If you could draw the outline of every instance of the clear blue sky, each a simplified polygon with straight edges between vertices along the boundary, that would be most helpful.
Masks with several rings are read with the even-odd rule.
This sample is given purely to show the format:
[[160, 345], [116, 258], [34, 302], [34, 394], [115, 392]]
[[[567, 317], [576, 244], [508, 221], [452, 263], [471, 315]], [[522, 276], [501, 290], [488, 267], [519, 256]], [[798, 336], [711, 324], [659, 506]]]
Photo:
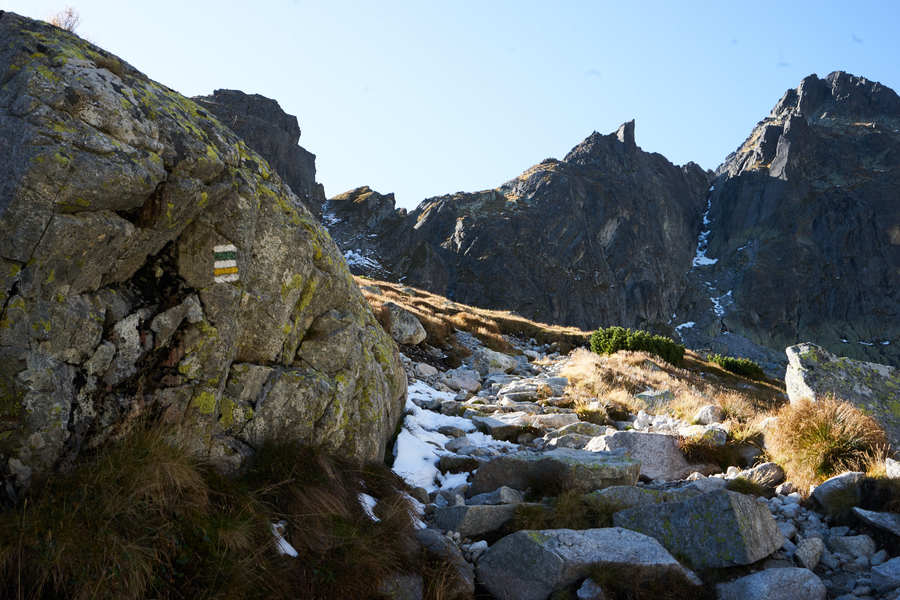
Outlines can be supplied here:
[[[846, 70], [900, 89], [900, 2], [830, 1], [806, 2], [606, 2], [454, 1], [434, 2], [262, 0], [247, 2], [184, 0], [68, 0], [82, 15], [79, 33], [125, 59], [155, 79], [187, 95], [207, 94], [216, 88], [235, 88], [276, 98], [287, 112], [298, 116], [302, 130], [301, 145], [316, 154], [319, 176], [328, 197], [365, 183], [382, 192], [395, 192], [400, 206], [411, 207], [428, 196], [494, 187], [548, 156], [560, 157], [594, 130], [610, 133], [622, 122], [635, 118], [637, 144], [680, 164], [691, 160], [714, 169], [746, 136], [786, 90], [809, 74]], [[0, 8], [42, 18], [63, 8], [67, 0], [0, 0]]]

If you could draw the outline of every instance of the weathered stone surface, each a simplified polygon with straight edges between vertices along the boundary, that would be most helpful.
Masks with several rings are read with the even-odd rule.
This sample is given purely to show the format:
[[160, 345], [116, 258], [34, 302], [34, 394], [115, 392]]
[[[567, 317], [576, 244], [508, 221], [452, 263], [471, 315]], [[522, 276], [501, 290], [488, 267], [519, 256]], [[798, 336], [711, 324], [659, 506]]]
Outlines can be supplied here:
[[614, 525], [645, 533], [657, 539], [671, 552], [696, 569], [715, 568], [749, 564], [766, 557], [783, 545], [784, 539], [768, 508], [752, 497], [724, 490], [700, 495], [681, 502], [639, 506], [614, 513]]
[[626, 454], [641, 462], [641, 474], [652, 479], [667, 480], [681, 479], [695, 469], [688, 463], [680, 449], [676, 437], [668, 434], [633, 431], [620, 431], [615, 433], [594, 438], [584, 449], [594, 451], [624, 450]]
[[811, 496], [826, 514], [833, 515], [846, 511], [859, 504], [861, 497], [860, 484], [866, 475], [861, 472], [847, 472], [833, 477], [818, 485], [812, 492]]
[[555, 591], [563, 589], [586, 577], [590, 569], [594, 568], [608, 574], [610, 579], [633, 583], [636, 591], [642, 586], [664, 589], [674, 593], [696, 591], [701, 582], [694, 574], [683, 567], [655, 540], [645, 535], [619, 528], [607, 528], [578, 531], [565, 529], [536, 531], [520, 531], [505, 537], [489, 548], [479, 561], [476, 570], [478, 579], [498, 600], [545, 600]]
[[[373, 317], [331, 238], [267, 163], [204, 108], [146, 77], [120, 59], [61, 29], [6, 12], [0, 22], [0, 232], [0, 418], [9, 429], [0, 443], [0, 454], [42, 471], [117, 432], [120, 424], [146, 413], [158, 413], [195, 431], [196, 449], [229, 466], [241, 461], [249, 445], [280, 434], [363, 458], [379, 458], [402, 413], [406, 381], [394, 346]], [[214, 248], [233, 244], [238, 280], [214, 281]]]
[[194, 101], [214, 115], [240, 137], [274, 169], [314, 216], [321, 218], [325, 196], [323, 186], [316, 182], [315, 155], [298, 146], [301, 131], [296, 117], [283, 112], [277, 101], [255, 94], [246, 94], [237, 90], [218, 89], [212, 95], [193, 97]]
[[821, 538], [815, 537], [810, 537], [802, 540], [798, 543], [794, 555], [799, 564], [810, 570], [814, 570], [820, 560], [825, 549], [825, 545]]
[[645, 487], [631, 486], [611, 486], [585, 495], [585, 501], [606, 509], [613, 509], [617, 511], [638, 506], [643, 506], [668, 502], [679, 502], [694, 497], [699, 496], [702, 492], [691, 487], [664, 491]]
[[872, 571], [871, 583], [875, 590], [879, 592], [887, 591], [896, 588], [900, 588], [900, 557], [895, 557], [873, 568]]
[[852, 510], [853, 514], [866, 524], [886, 532], [890, 533], [899, 538], [900, 538], [900, 514], [896, 513], [869, 511], [855, 506]]
[[717, 405], [712, 404], [701, 407], [694, 416], [694, 421], [702, 425], [707, 425], [720, 422], [724, 420], [724, 411]]
[[485, 504], [483, 505], [472, 505], [452, 506], [437, 508], [433, 516], [434, 526], [443, 530], [459, 532], [463, 537], [471, 537], [480, 536], [500, 529], [514, 517], [516, 509], [516, 504], [499, 504], [491, 505]]
[[811, 570], [800, 568], [775, 568], [763, 570], [728, 583], [719, 584], [716, 589], [716, 600], [796, 600], [800, 598], [811, 600], [824, 600], [826, 596], [826, 587], [819, 578]]
[[465, 502], [470, 505], [487, 505], [510, 504], [517, 504], [524, 501], [524, 496], [521, 491], [505, 486], [501, 486], [492, 492], [484, 493], [473, 496]]
[[569, 489], [591, 491], [614, 485], [632, 485], [637, 481], [641, 463], [621, 453], [607, 452], [590, 452], [560, 448], [545, 453], [522, 451], [496, 458], [478, 469], [475, 474], [468, 492], [470, 496], [492, 491], [504, 485], [520, 490], [529, 488], [548, 489]]
[[784, 470], [777, 464], [773, 462], [766, 462], [741, 472], [740, 476], [754, 482], [767, 487], [774, 488], [785, 480], [785, 475]]
[[828, 537], [828, 547], [832, 552], [844, 554], [853, 558], [864, 557], [868, 558], [876, 552], [876, 546], [874, 540], [867, 535], [841, 536], [834, 536]]
[[424, 582], [423, 577], [419, 574], [395, 574], [384, 579], [381, 583], [378, 590], [379, 596], [392, 600], [422, 600], [424, 596]]
[[788, 366], [785, 379], [789, 399], [793, 403], [805, 398], [813, 401], [825, 396], [832, 395], [853, 404], [878, 421], [888, 434], [889, 440], [894, 447], [900, 447], [900, 369], [888, 366], [836, 356], [816, 344], [804, 343], [786, 348]]
[[389, 330], [392, 338], [400, 344], [415, 345], [425, 340], [427, 336], [426, 331], [416, 316], [409, 311], [392, 302], [388, 302], [383, 305], [388, 314]]
[[889, 457], [885, 459], [885, 468], [886, 476], [890, 478], [900, 478], [900, 461], [895, 460]]
[[511, 356], [492, 350], [488, 348], [480, 347], [474, 353], [472, 357], [472, 367], [476, 370], [483, 376], [493, 373], [508, 373], [515, 369], [519, 364], [517, 360]]

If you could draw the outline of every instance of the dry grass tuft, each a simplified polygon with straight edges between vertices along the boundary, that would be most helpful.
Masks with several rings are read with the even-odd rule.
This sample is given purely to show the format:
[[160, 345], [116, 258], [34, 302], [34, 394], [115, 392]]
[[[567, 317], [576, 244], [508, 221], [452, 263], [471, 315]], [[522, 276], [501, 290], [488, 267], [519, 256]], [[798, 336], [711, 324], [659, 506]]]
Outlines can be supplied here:
[[[751, 434], [752, 424], [768, 411], [784, 402], [783, 386], [776, 381], [752, 382], [729, 373], [714, 364], [703, 361], [694, 353], [687, 351], [680, 367], [676, 367], [655, 356], [641, 352], [621, 351], [609, 356], [601, 356], [584, 349], [577, 349], [572, 354], [561, 372], [570, 382], [567, 394], [576, 410], [580, 407], [587, 407], [593, 399], [598, 399], [611, 420], [620, 420], [643, 409], [656, 413], [667, 412], [689, 423], [701, 407], [712, 403], [720, 406], [732, 430], [747, 437]], [[649, 406], [634, 395], [649, 389], [669, 390], [674, 397], [663, 406]]]
[[[246, 473], [233, 479], [219, 474], [178, 445], [170, 432], [141, 429], [120, 442], [99, 451], [70, 472], [36, 482], [25, 502], [0, 514], [0, 597], [9, 598], [235, 598], [353, 598], [370, 596], [386, 576], [418, 567], [422, 559], [413, 540], [414, 531], [403, 483], [384, 466], [339, 459], [295, 444], [273, 443], [261, 447]], [[287, 522], [286, 538], [301, 555], [296, 559], [277, 554], [270, 526], [281, 519]], [[367, 516], [357, 497], [363, 491], [378, 499], [375, 522]], [[434, 599], [442, 588], [441, 583], [428, 582]]]
[[419, 289], [403, 285], [356, 276], [357, 283], [382, 325], [386, 325], [385, 315], [381, 308], [386, 302], [392, 302], [412, 312], [422, 323], [428, 335], [426, 341], [433, 346], [454, 349], [453, 330], [457, 329], [471, 333], [491, 349], [511, 354], [515, 351], [505, 336], [516, 336], [524, 338], [533, 338], [540, 343], [557, 343], [560, 352], [567, 352], [575, 347], [585, 345], [591, 333], [576, 328], [548, 325], [530, 320], [508, 311], [487, 310], [450, 301], [444, 297]]
[[833, 397], [827, 397], [814, 402], [807, 399], [786, 406], [777, 413], [778, 420], [777, 427], [766, 435], [766, 444], [774, 460], [784, 468], [790, 481], [803, 487], [808, 487], [846, 470], [866, 470], [883, 457], [887, 442], [885, 433], [875, 420], [859, 411], [856, 407]]

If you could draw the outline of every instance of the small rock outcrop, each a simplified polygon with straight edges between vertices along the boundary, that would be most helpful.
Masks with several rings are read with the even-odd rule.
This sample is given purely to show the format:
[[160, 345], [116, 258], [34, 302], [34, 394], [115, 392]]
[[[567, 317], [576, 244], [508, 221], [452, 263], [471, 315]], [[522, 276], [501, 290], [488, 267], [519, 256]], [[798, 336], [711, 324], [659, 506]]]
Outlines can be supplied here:
[[274, 169], [314, 216], [321, 218], [325, 195], [323, 185], [316, 182], [315, 155], [298, 145], [301, 131], [296, 117], [285, 113], [276, 101], [257, 94], [249, 94], [236, 90], [218, 89], [211, 95], [193, 97], [195, 102], [210, 112], [239, 136]]
[[5, 470], [11, 463], [20, 482], [31, 469], [50, 469], [147, 416], [181, 424], [194, 434], [187, 437], [202, 452], [225, 465], [236, 466], [260, 441], [282, 435], [370, 459], [380, 458], [402, 414], [406, 382], [395, 346], [375, 319], [329, 235], [268, 163], [206, 109], [149, 79], [122, 60], [61, 29], [8, 12], [0, 14], [0, 234], [0, 452]]
[[814, 401], [818, 398], [830, 395], [853, 404], [866, 414], [874, 417], [885, 430], [892, 445], [900, 449], [900, 369], [884, 365], [835, 356], [819, 345], [804, 343], [786, 348], [788, 364], [785, 380], [788, 396], [791, 402], [806, 398]]

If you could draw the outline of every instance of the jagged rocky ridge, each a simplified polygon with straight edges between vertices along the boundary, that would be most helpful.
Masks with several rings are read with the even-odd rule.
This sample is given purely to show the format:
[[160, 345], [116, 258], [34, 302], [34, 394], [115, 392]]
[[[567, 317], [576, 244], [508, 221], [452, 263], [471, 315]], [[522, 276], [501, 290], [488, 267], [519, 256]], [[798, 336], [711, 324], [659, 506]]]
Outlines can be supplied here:
[[726, 159], [713, 178], [691, 163], [680, 168], [635, 146], [633, 122], [606, 136], [594, 133], [561, 161], [548, 159], [495, 190], [425, 199], [413, 212], [395, 211], [393, 197], [363, 187], [329, 199], [324, 218], [355, 273], [403, 281], [474, 305], [510, 309], [540, 320], [589, 328], [612, 324], [649, 328], [681, 338], [690, 347], [751, 357], [772, 371], [784, 371], [783, 347], [810, 339], [841, 355], [890, 364], [900, 363], [900, 205], [895, 201], [900, 177], [900, 101], [893, 91], [877, 83], [837, 71], [823, 80], [811, 75], [795, 90], [789, 90], [740, 148]]
[[205, 109], [145, 76], [120, 59], [57, 27], [0, 11], [0, 283], [0, 470], [18, 484], [26, 484], [32, 472], [63, 465], [144, 417], [182, 424], [190, 434], [187, 441], [225, 467], [235, 467], [266, 437], [283, 435], [364, 458], [380, 458], [400, 418], [406, 386], [395, 345], [376, 321], [327, 232], [264, 159]]
[[724, 348], [738, 348], [737, 337], [776, 350], [801, 341], [814, 341], [838, 355], [893, 365], [900, 364], [900, 208], [896, 198], [900, 183], [900, 99], [895, 92], [878, 83], [842, 72], [835, 72], [822, 79], [812, 74], [783, 96], [766, 118], [759, 122], [745, 142], [720, 165], [708, 203], [706, 259], [694, 264], [677, 313], [679, 322], [694, 321], [697, 325], [679, 330], [689, 346], [705, 345], [713, 337]]
[[[602, 324], [657, 328], [666, 325], [680, 297], [684, 267], [693, 255], [693, 248], [684, 241], [696, 238], [710, 175], [693, 163], [678, 168], [659, 154], [643, 152], [635, 143], [633, 121], [608, 136], [594, 132], [562, 160], [547, 159], [499, 188], [475, 193], [462, 193], [429, 199], [408, 214], [393, 211], [392, 198], [361, 188], [328, 200], [325, 219], [343, 249], [363, 254], [350, 256], [351, 267], [370, 274], [388, 276], [464, 303], [490, 308], [513, 309], [529, 318], [590, 328]], [[364, 229], [346, 231], [342, 221], [358, 222]]]

